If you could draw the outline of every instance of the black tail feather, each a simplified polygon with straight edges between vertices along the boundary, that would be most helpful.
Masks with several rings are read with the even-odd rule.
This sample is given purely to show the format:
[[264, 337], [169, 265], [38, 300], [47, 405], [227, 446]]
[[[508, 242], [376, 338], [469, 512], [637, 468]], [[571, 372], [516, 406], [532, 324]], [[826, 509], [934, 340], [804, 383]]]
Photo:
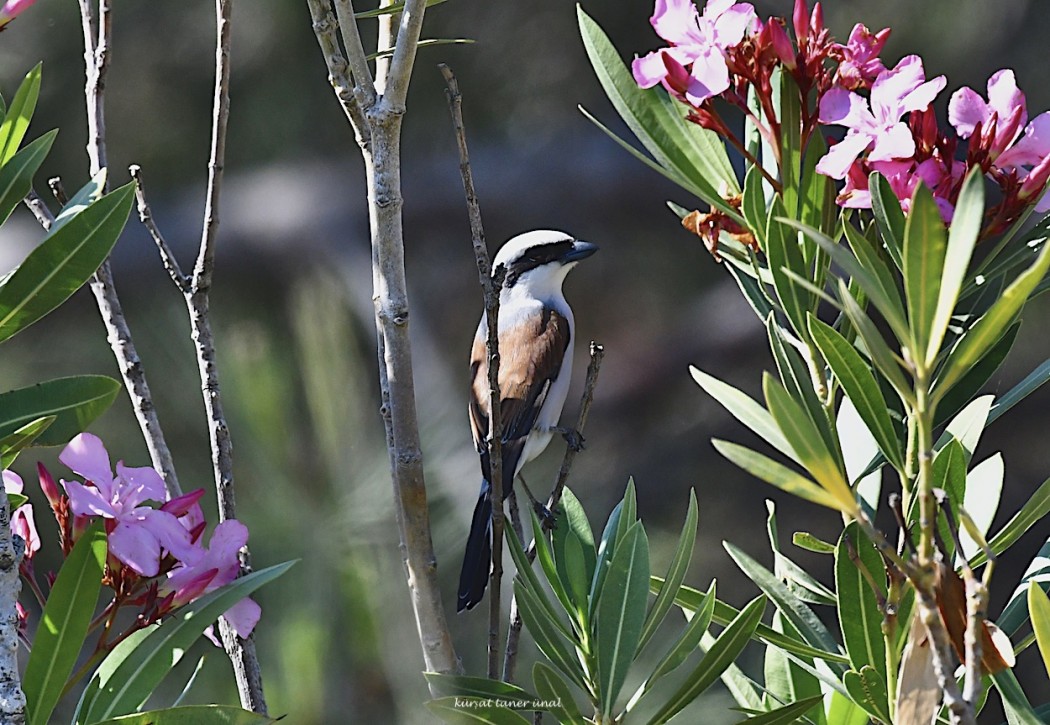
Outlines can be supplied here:
[[491, 488], [486, 481], [474, 511], [470, 532], [468, 537], [461, 571], [458, 594], [457, 612], [473, 608], [482, 600], [490, 576], [491, 566], [491, 515], [492, 509]]

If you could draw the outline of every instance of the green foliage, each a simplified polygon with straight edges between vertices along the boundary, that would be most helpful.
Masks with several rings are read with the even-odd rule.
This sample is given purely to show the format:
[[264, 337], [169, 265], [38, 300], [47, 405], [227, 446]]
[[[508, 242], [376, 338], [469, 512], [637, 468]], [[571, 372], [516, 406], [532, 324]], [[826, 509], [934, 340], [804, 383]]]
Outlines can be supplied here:
[[87, 634], [96, 607], [107, 554], [107, 540], [101, 521], [87, 529], [81, 536], [61, 567], [44, 609], [22, 683], [26, 699], [27, 720], [32, 725], [46, 725], [66, 686], [66, 682], [73, 670]]

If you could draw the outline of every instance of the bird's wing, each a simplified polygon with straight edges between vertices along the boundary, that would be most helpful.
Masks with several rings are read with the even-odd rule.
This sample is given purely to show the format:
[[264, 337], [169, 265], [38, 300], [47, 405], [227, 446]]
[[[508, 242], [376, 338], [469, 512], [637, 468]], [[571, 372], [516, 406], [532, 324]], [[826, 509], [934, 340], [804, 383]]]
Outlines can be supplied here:
[[[570, 321], [555, 310], [544, 308], [542, 314], [533, 315], [500, 335], [500, 355], [499, 380], [501, 399], [502, 441], [512, 444], [520, 439], [522, 445], [534, 425], [551, 386], [557, 377], [565, 360], [566, 353], [571, 341]], [[485, 451], [489, 425], [489, 394], [485, 338], [475, 338], [471, 360], [472, 388], [469, 409], [473, 438], [479, 453]]]

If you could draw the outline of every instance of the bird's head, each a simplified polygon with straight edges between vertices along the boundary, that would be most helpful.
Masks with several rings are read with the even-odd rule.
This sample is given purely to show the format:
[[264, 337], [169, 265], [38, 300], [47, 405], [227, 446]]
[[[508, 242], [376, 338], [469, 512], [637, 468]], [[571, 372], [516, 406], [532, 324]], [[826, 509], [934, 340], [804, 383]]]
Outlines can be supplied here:
[[493, 269], [502, 265], [505, 270], [503, 289], [508, 290], [523, 285], [537, 292], [548, 290], [552, 292], [559, 291], [567, 273], [580, 261], [598, 250], [597, 245], [577, 239], [563, 232], [548, 230], [537, 230], [515, 236], [503, 245], [493, 260]]

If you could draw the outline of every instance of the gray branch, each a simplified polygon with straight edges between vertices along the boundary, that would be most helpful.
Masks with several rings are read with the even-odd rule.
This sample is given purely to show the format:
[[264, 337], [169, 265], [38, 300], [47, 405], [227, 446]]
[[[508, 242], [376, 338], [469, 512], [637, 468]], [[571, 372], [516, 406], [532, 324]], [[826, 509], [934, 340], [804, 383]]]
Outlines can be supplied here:
[[[173, 461], [162, 431], [140, 358], [134, 345], [113, 280], [108, 257], [93, 277], [90, 284], [106, 328], [108, 341], [116, 360], [154, 466], [161, 474], [171, 497], [182, 495]], [[110, 55], [111, 18], [109, 0], [100, 0], [98, 21], [94, 16], [91, 0], [80, 0], [85, 47], [86, 84], [85, 91], [88, 125], [88, 152], [91, 176], [95, 176], [106, 164], [106, 151], [104, 105], [104, 90]]]
[[[354, 79], [360, 89], [357, 94], [346, 94], [346, 64], [335, 40], [335, 18], [330, 0], [307, 0], [314, 28], [338, 99], [354, 129], [364, 162], [368, 192], [378, 363], [382, 403], [381, 411], [389, 452], [396, 513], [402, 556], [427, 671], [450, 673], [461, 671], [449, 633], [437, 577], [437, 566], [431, 533], [415, 399], [409, 331], [409, 309], [405, 276], [400, 165], [400, 134], [404, 103], [426, 0], [407, 0], [397, 41], [401, 61], [392, 68], [377, 59], [374, 86], [381, 93], [389, 81], [395, 95], [378, 97], [373, 105], [362, 108], [355, 97], [359, 95], [367, 102], [367, 81], [359, 76]], [[379, 21], [380, 44], [391, 31], [390, 16], [383, 16]], [[344, 29], [344, 38], [350, 38], [351, 54], [356, 54], [355, 30]], [[359, 57], [354, 61], [357, 73], [362, 73]]]
[[16, 606], [21, 588], [19, 565], [24, 554], [25, 544], [20, 538], [14, 536], [11, 530], [11, 512], [6, 495], [2, 495], [0, 503], [0, 723], [22, 725], [25, 721], [26, 700], [21, 688], [18, 664], [18, 622]]

